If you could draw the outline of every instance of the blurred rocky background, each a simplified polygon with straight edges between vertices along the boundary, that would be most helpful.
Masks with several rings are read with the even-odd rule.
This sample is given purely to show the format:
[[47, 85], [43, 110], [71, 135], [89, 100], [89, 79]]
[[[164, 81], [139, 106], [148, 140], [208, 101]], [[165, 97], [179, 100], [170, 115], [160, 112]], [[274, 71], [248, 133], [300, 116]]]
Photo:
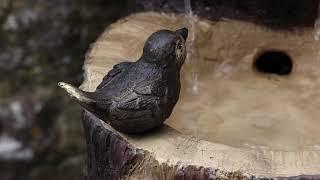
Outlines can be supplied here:
[[79, 86], [82, 80], [82, 66], [86, 52], [89, 47], [108, 25], [131, 11], [130, 4], [124, 0], [113, 1], [109, 0], [0, 0], [0, 180], [6, 180], [21, 179], [26, 180], [55, 179], [82, 179], [85, 172], [85, 143], [80, 119], [79, 106], [71, 101], [61, 89], [57, 87], [57, 81], [65, 81]]

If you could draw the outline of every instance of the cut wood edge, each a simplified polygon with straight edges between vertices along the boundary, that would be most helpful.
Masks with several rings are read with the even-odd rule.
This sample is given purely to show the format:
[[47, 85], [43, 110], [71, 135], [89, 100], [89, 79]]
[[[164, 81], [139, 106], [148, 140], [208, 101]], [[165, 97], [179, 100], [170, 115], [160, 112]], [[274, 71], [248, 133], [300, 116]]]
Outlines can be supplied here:
[[[320, 151], [315, 149], [296, 151], [277, 151], [266, 148], [236, 148], [221, 144], [209, 142], [198, 138], [182, 134], [167, 125], [159, 129], [149, 133], [138, 136], [129, 136], [118, 132], [108, 125], [91, 115], [93, 120], [102, 124], [105, 129], [122, 138], [129, 143], [133, 153], [136, 155], [141, 152], [145, 155], [140, 159], [144, 159], [143, 168], [154, 167], [153, 160], [160, 164], [166, 164], [160, 168], [169, 167], [175, 167], [178, 169], [191, 166], [196, 167], [203, 167], [211, 169], [218, 169], [222, 172], [240, 172], [245, 176], [249, 177], [253, 176], [260, 177], [283, 177], [296, 176], [304, 174], [313, 175], [319, 174], [320, 170]], [[108, 63], [103, 65], [103, 71], [107, 72], [114, 64], [127, 59], [137, 59], [141, 52], [133, 50], [121, 56], [117, 56], [124, 49], [111, 49], [117, 46], [110, 48], [114, 53], [110, 55], [97, 56], [95, 53], [100, 47], [108, 45], [108, 39], [112, 38], [112, 33], [118, 33], [118, 29], [126, 29], [127, 33], [133, 33], [138, 30], [142, 30], [147, 34], [143, 37], [138, 37], [143, 39], [149, 34], [154, 31], [163, 28], [164, 21], [170, 22], [166, 28], [171, 29], [175, 29], [181, 25], [182, 18], [180, 16], [163, 14], [148, 12], [150, 13], [143, 13], [135, 14], [125, 18], [110, 26], [101, 36], [94, 45], [87, 55], [84, 67], [84, 72], [85, 80], [81, 88], [88, 91], [94, 91], [97, 84], [91, 82], [99, 82], [103, 77], [102, 72], [94, 72], [90, 70], [94, 58], [96, 68], [99, 68], [99, 63]], [[147, 23], [139, 27], [131, 27], [133, 21], [137, 21]], [[134, 174], [138, 175], [137, 167], [133, 171], [127, 170], [134, 178]], [[209, 22], [202, 20], [204, 30]], [[141, 47], [143, 42], [137, 41], [137, 47]], [[153, 163], [147, 164], [151, 157]], [[145, 31], [143, 27], [151, 27]], [[103, 61], [106, 57], [109, 61]], [[164, 176], [158, 179], [166, 179]], [[152, 23], [148, 18], [153, 19]], [[102, 75], [97, 77], [99, 73]], [[118, 47], [127, 48], [122, 46]]]
[[[250, 175], [245, 175], [239, 171], [230, 172], [224, 171], [210, 167], [197, 166], [181, 162], [174, 163], [169, 160], [166, 162], [159, 161], [153, 152], [147, 150], [142, 147], [138, 147], [130, 143], [132, 139], [125, 135], [121, 134], [86, 110], [82, 110], [81, 114], [87, 141], [87, 151], [88, 156], [87, 160], [88, 168], [88, 179], [97, 179], [98, 177], [102, 179], [126, 179], [130, 180], [153, 179], [161, 180], [172, 179], [176, 180], [195, 179], [203, 180], [220, 178], [225, 179], [235, 178], [246, 179], [254, 176]], [[153, 132], [145, 134], [147, 136], [151, 139], [155, 135], [169, 132], [173, 135], [178, 132], [169, 127], [165, 126], [163, 128], [156, 130], [155, 134], [151, 135]], [[143, 135], [133, 137], [133, 139], [144, 139]]]
[[[82, 112], [82, 119], [86, 133], [88, 149], [88, 173], [89, 179], [96, 179], [96, 177], [118, 179], [138, 180], [143, 179], [151, 179], [164, 180], [168, 179], [181, 180], [196, 178], [200, 180], [221, 178], [222, 179], [260, 179], [269, 178], [297, 180], [302, 179], [309, 179], [311, 180], [320, 178], [318, 174], [312, 175], [294, 174], [272, 174], [260, 171], [248, 171], [246, 164], [252, 164], [252, 157], [259, 156], [260, 160], [255, 159], [255, 161], [265, 161], [266, 164], [269, 159], [263, 159], [267, 153], [263, 152], [258, 153], [252, 150], [242, 150], [218, 144], [209, 143], [209, 150], [218, 158], [209, 157], [210, 161], [215, 161], [223, 163], [219, 158], [224, 158], [226, 166], [215, 166], [214, 163], [207, 163], [208, 155], [197, 147], [197, 145], [208, 147], [208, 142], [184, 135], [165, 125], [163, 127], [152, 132], [137, 136], [129, 136], [119, 132], [84, 109]], [[185, 159], [173, 158], [176, 153], [183, 154]], [[191, 161], [199, 158], [199, 153], [205, 161], [201, 163], [199, 160]], [[268, 168], [267, 166], [257, 163], [259, 169]], [[171, 153], [172, 148], [179, 144], [180, 148]], [[155, 143], [158, 150], [152, 147]], [[190, 149], [195, 153], [189, 153]]]

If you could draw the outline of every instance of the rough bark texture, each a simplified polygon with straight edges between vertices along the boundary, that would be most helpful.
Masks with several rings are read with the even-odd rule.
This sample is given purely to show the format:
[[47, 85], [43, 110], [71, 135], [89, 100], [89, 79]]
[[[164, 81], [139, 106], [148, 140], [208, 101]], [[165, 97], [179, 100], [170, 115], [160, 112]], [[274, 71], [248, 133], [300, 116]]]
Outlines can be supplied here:
[[82, 110], [81, 114], [83, 125], [85, 132], [87, 144], [87, 154], [88, 156], [87, 161], [87, 165], [88, 175], [87, 179], [91, 180], [95, 180], [120, 179], [123, 175], [127, 174], [130, 163], [134, 156], [133, 150], [131, 146], [122, 138], [103, 127], [103, 125], [97, 121], [91, 118], [85, 110]]
[[216, 176], [215, 172], [211, 169], [209, 168], [197, 167], [199, 168], [192, 166], [188, 166], [188, 167], [178, 170], [174, 178], [174, 180], [178, 180], [195, 179], [214, 179]]

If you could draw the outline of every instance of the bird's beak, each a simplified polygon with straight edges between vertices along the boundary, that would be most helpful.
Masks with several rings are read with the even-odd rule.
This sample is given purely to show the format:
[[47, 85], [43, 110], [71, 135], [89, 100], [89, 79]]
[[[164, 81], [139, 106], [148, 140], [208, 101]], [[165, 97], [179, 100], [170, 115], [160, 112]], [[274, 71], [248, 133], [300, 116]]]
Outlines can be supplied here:
[[185, 41], [187, 39], [188, 35], [188, 29], [186, 28], [181, 28], [183, 29], [179, 29], [175, 31], [177, 34], [181, 35], [184, 39]]

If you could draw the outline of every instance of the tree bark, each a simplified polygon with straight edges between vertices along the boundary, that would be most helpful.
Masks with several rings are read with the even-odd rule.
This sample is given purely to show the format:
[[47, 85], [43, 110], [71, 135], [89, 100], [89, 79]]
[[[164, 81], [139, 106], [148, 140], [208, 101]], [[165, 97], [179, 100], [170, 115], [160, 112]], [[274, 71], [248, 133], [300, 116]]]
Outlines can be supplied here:
[[132, 147], [125, 140], [119, 136], [106, 129], [98, 119], [93, 119], [91, 114], [82, 109], [81, 115], [83, 126], [85, 130], [87, 146], [87, 167], [88, 179], [93, 180], [119, 179], [123, 176], [128, 173], [130, 165], [133, 159], [134, 155], [134, 151]]

